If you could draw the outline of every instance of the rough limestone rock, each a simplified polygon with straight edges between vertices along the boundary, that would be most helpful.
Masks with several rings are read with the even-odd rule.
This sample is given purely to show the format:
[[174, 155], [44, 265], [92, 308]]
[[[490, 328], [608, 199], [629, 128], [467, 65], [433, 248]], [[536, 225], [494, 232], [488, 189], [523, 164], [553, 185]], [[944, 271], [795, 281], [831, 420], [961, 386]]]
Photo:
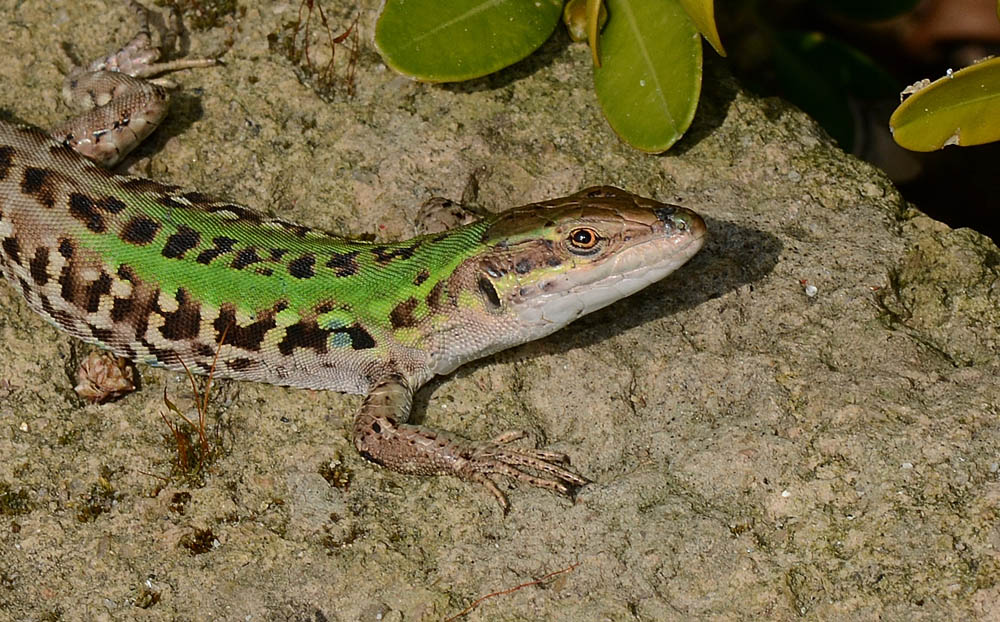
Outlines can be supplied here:
[[[73, 394], [72, 372], [87, 351], [34, 316], [11, 288], [0, 286], [0, 620], [442, 620], [481, 597], [571, 567], [551, 580], [485, 601], [467, 620], [996, 619], [1000, 614], [1000, 420], [998, 416], [998, 249], [976, 232], [949, 230], [904, 203], [883, 174], [839, 151], [810, 119], [780, 101], [748, 95], [709, 54], [703, 101], [691, 132], [667, 155], [655, 158], [624, 147], [601, 120], [591, 88], [588, 50], [560, 35], [516, 68], [470, 84], [440, 87], [413, 83], [384, 68], [370, 45], [376, 1], [361, 6], [355, 96], [309, 89], [279, 44], [300, 3], [243, 3], [243, 13], [183, 39], [193, 56], [225, 52], [225, 67], [179, 73], [175, 113], [131, 163], [131, 171], [230, 198], [311, 226], [388, 238], [405, 235], [421, 201], [435, 194], [460, 199], [474, 173], [479, 207], [494, 210], [605, 183], [692, 207], [708, 219], [712, 241], [690, 264], [663, 282], [547, 338], [467, 366], [419, 393], [417, 418], [480, 439], [513, 427], [528, 429], [537, 443], [570, 453], [576, 468], [594, 481], [572, 501], [537, 490], [508, 488], [513, 510], [504, 517], [489, 494], [457, 479], [404, 477], [366, 464], [351, 447], [347, 429], [360, 398], [231, 382], [215, 390], [208, 411], [209, 434], [222, 452], [199, 477], [179, 477], [177, 442], [163, 421], [164, 393], [183, 410], [192, 406], [186, 377], [141, 367], [141, 390], [116, 403], [88, 406]], [[93, 57], [132, 34], [125, 3], [2, 2], [5, 60], [0, 66], [0, 106], [7, 115], [45, 126], [70, 114], [57, 100], [67, 40], [81, 57]], [[343, 30], [359, 9], [325, 6], [333, 28]]]

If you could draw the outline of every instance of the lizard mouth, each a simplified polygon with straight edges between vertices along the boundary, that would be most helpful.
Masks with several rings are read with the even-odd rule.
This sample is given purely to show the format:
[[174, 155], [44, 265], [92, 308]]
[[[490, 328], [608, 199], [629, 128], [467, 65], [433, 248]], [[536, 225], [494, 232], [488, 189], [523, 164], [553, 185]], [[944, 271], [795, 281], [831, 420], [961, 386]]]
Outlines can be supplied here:
[[707, 236], [707, 230], [703, 220], [696, 213], [677, 207], [670, 215], [656, 215], [663, 223], [662, 230], [642, 239], [634, 241], [603, 262], [576, 268], [540, 281], [517, 292], [511, 301], [522, 324], [532, 339], [549, 334], [580, 317], [633, 294], [665, 277], [685, 263], [701, 249]]

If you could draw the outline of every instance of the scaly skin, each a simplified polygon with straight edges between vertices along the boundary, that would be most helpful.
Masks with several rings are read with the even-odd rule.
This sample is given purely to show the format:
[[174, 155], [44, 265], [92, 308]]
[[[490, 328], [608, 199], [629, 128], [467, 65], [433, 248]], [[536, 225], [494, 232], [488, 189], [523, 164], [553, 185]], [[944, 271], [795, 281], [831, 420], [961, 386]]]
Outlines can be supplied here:
[[[706, 227], [695, 213], [607, 187], [591, 188], [565, 198], [515, 208], [449, 231], [386, 244], [353, 241], [270, 217], [245, 207], [153, 181], [110, 172], [77, 151], [105, 162], [118, 160], [142, 134], [123, 126], [155, 127], [165, 110], [165, 91], [156, 91], [156, 107], [128, 91], [132, 86], [149, 91], [147, 81], [107, 72], [108, 66], [131, 66], [141, 78], [178, 64], [156, 65], [146, 42], [125, 48], [142, 62], [100, 63], [71, 76], [71, 91], [113, 89], [115, 97], [90, 98], [106, 107], [51, 134], [0, 122], [0, 270], [34, 310], [62, 330], [131, 360], [207, 374], [219, 349], [217, 376], [367, 395], [354, 423], [354, 443], [364, 457], [404, 474], [452, 474], [485, 485], [506, 509], [506, 500], [488, 476], [495, 473], [566, 494], [588, 481], [563, 466], [567, 457], [554, 452], [513, 449], [505, 444], [523, 435], [513, 432], [483, 443], [407, 423], [413, 392], [436, 374], [446, 374], [463, 363], [553, 332], [576, 318], [647, 286], [681, 265], [701, 247]], [[128, 120], [110, 127], [106, 118]]]

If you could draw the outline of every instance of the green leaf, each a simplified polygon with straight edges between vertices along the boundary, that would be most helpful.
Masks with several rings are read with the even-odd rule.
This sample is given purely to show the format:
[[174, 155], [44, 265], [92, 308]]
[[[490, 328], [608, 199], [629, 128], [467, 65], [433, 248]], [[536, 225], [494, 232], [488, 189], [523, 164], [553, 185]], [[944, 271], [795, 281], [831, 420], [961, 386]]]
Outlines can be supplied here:
[[561, 15], [562, 1], [557, 0], [387, 0], [376, 24], [375, 44], [385, 63], [396, 71], [424, 81], [439, 82], [459, 81], [480, 77], [504, 68], [528, 56], [551, 35]]
[[921, 89], [900, 104], [889, 120], [895, 141], [902, 147], [915, 151], [932, 151], [952, 144], [964, 146], [976, 145], [1000, 140], [1000, 58], [992, 58], [960, 70], [936, 81]]
[[620, 137], [634, 147], [644, 151], [658, 153], [666, 150], [680, 138], [690, 125], [696, 109], [700, 92], [702, 68], [702, 50], [700, 36], [678, 0], [608, 0], [609, 20], [601, 36], [602, 67], [595, 69], [594, 77], [597, 96], [609, 124]]
[[714, 0], [680, 0], [680, 2], [698, 30], [712, 46], [720, 56], [725, 57], [726, 53], [719, 36], [714, 16]]

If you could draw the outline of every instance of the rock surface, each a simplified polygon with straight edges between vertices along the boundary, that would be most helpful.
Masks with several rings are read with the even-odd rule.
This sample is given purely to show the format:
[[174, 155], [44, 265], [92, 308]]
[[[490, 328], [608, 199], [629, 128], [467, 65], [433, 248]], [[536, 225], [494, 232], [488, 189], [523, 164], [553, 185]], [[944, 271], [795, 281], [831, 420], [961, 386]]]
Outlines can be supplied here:
[[[779, 101], [749, 96], [709, 57], [702, 103], [692, 130], [667, 156], [650, 157], [624, 147], [601, 120], [590, 85], [589, 52], [560, 34], [528, 60], [492, 78], [448, 88], [413, 83], [383, 68], [370, 44], [377, 2], [365, 1], [358, 26], [362, 41], [353, 97], [303, 87], [292, 62], [268, 46], [268, 36], [297, 18], [299, 3], [247, 3], [243, 14], [186, 38], [193, 56], [223, 53], [227, 66], [174, 75], [182, 86], [173, 115], [130, 164], [135, 172], [233, 199], [314, 227], [388, 237], [405, 235], [421, 201], [435, 194], [459, 198], [475, 172], [480, 206], [492, 211], [605, 183], [694, 208], [710, 222], [711, 242], [690, 264], [663, 282], [547, 338], [472, 364], [422, 390], [416, 416], [433, 425], [483, 439], [510, 428], [528, 428], [538, 443], [570, 453], [576, 468], [593, 480], [573, 502], [538, 490], [509, 489], [513, 510], [504, 517], [489, 494], [455, 479], [406, 477], [372, 467], [354, 453], [346, 431], [359, 397], [227, 382], [212, 395], [209, 431], [222, 437], [222, 454], [197, 481], [170, 478], [177, 444], [161, 418], [164, 391], [181, 406], [190, 390], [185, 377], [143, 367], [141, 391], [113, 404], [85, 405], [72, 391], [73, 364], [86, 350], [33, 315], [10, 287], [0, 289], [0, 620], [442, 620], [479, 598], [573, 566], [545, 583], [487, 600], [464, 620], [632, 620], [747, 619], [932, 620], [1000, 617], [1000, 422], [998, 416], [998, 249], [973, 231], [947, 229], [906, 205], [881, 173], [839, 151], [808, 118]], [[90, 59], [134, 32], [123, 2], [53, 3], [1, 0], [6, 62], [0, 64], [0, 109], [43, 127], [70, 114], [58, 101], [64, 40]], [[343, 30], [354, 9], [325, 7], [334, 29]]]

